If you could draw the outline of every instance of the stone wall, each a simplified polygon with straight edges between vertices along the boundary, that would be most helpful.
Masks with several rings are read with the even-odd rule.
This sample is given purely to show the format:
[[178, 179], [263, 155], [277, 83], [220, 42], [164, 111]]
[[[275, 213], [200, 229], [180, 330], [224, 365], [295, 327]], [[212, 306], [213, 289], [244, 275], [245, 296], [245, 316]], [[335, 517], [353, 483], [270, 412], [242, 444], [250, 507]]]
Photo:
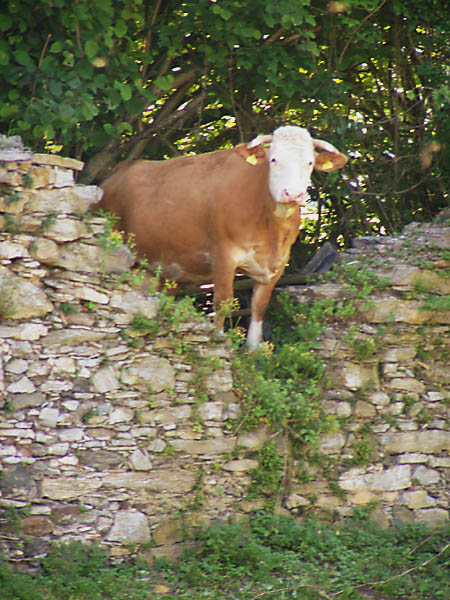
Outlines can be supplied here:
[[[324, 391], [323, 406], [328, 413], [337, 417], [336, 432], [321, 438], [321, 450], [331, 459], [334, 486], [321, 475], [320, 469], [312, 469], [314, 482], [295, 485], [287, 503], [290, 508], [314, 506], [347, 514], [352, 508], [372, 504], [377, 506], [375, 513], [384, 525], [398, 520], [425, 521], [434, 524], [448, 521], [450, 500], [450, 228], [446, 210], [437, 223], [427, 224], [411, 223], [398, 237], [367, 237], [354, 240], [354, 248], [343, 254], [342, 262], [358, 272], [371, 273], [373, 289], [366, 298], [356, 296], [350, 284], [324, 283], [308, 287], [290, 289], [290, 293], [299, 303], [330, 297], [351, 309], [345, 319], [331, 319], [321, 341], [321, 354], [325, 360], [328, 389]], [[337, 485], [345, 495], [345, 504], [336, 492]]]
[[[152, 556], [180, 550], [185, 526], [243, 514], [263, 505], [265, 500], [247, 500], [250, 472], [258, 466], [255, 453], [270, 437], [266, 430], [234, 435], [227, 423], [240, 414], [230, 369], [231, 348], [213, 337], [210, 323], [192, 319], [173, 329], [164, 317], [158, 296], [145, 295], [124, 280], [134, 259], [127, 250], [111, 243], [105, 219], [88, 216], [89, 208], [99, 200], [99, 188], [75, 184], [74, 173], [83, 167], [79, 161], [54, 156], [30, 154], [20, 147], [0, 152], [0, 391], [0, 492], [0, 551], [14, 560], [29, 560], [46, 551], [49, 542], [77, 539], [108, 544], [114, 557], [128, 555], [138, 543]], [[398, 518], [441, 522], [449, 517], [450, 435], [448, 428], [449, 370], [449, 310], [422, 310], [423, 298], [413, 297], [413, 291], [448, 296], [449, 228], [438, 224], [412, 227], [399, 238], [361, 239], [345, 259], [351, 264], [371, 256], [382, 260], [382, 270], [392, 278], [392, 285], [380, 294], [370, 308], [361, 306], [356, 318], [344, 324], [331, 323], [322, 340], [322, 353], [332, 385], [324, 392], [323, 407], [336, 417], [336, 432], [321, 439], [321, 449], [333, 463], [335, 476], [332, 482], [315, 465], [301, 465], [311, 476], [307, 484], [294, 477], [279, 509], [295, 516], [320, 511], [347, 514], [352, 508], [377, 501], [377, 515], [387, 524]], [[343, 293], [342, 287], [328, 283], [290, 291], [300, 301]], [[157, 326], [153, 329], [132, 325], [136, 314], [146, 314]], [[410, 265], [409, 256], [420, 256], [426, 246], [427, 266]], [[369, 356], [359, 356], [354, 349], [368, 346]]]

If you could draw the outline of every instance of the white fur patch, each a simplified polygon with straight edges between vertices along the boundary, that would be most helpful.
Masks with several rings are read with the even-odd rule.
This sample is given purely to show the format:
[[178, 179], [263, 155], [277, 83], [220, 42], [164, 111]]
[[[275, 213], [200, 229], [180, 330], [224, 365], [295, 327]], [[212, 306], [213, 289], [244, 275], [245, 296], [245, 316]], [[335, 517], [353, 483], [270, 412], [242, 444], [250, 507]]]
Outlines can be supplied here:
[[269, 162], [270, 168], [269, 185], [272, 196], [275, 202], [287, 202], [286, 198], [292, 198], [293, 203], [299, 198], [304, 199], [311, 182], [311, 176], [315, 159], [313, 139], [306, 129], [292, 126], [283, 126], [274, 131], [269, 150]]
[[247, 337], [247, 344], [251, 349], [255, 349], [262, 343], [263, 339], [263, 328], [262, 330], [263, 322], [261, 321], [254, 321], [252, 320], [249, 327]]

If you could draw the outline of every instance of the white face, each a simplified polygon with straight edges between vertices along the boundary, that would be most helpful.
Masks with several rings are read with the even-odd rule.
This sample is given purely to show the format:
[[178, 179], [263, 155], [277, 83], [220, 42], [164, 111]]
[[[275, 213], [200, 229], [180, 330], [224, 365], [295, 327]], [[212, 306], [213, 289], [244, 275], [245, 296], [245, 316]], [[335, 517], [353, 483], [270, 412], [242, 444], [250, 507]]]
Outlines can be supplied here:
[[274, 201], [278, 203], [296, 203], [302, 206], [309, 198], [307, 191], [311, 183], [311, 175], [314, 165], [315, 158], [313, 141], [308, 131], [303, 128], [292, 126], [283, 126], [274, 131], [269, 150], [269, 186]]

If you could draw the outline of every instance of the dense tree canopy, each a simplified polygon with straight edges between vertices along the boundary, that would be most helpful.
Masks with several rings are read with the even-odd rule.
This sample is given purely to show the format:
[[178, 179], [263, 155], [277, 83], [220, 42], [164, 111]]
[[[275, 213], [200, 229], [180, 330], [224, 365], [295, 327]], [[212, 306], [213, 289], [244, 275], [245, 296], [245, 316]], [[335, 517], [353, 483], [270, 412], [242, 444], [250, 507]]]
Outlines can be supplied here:
[[327, 139], [352, 157], [344, 172], [320, 177], [319, 220], [309, 225], [304, 236], [318, 240], [325, 235], [346, 244], [355, 234], [397, 230], [408, 221], [432, 218], [448, 201], [450, 150], [450, 18], [442, 0], [250, 0], [73, 0], [7, 0], [0, 12], [0, 132], [19, 135], [36, 151], [53, 151], [84, 160], [87, 166], [83, 176], [85, 182], [99, 181], [120, 158], [160, 158], [180, 153], [209, 151], [268, 132], [284, 122], [307, 126], [315, 136]]

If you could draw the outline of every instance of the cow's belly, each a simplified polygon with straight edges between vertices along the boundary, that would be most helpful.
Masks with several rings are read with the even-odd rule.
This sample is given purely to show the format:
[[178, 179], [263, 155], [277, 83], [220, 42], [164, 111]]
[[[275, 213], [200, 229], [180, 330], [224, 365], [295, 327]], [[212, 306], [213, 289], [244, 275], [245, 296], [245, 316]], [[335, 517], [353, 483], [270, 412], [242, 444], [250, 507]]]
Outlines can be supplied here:
[[278, 260], [263, 256], [258, 256], [258, 255], [254, 247], [248, 250], [242, 249], [235, 251], [235, 255], [234, 258], [236, 262], [238, 271], [243, 273], [259, 283], [266, 285], [270, 283], [273, 278], [278, 274], [280, 270], [286, 263], [288, 259], [288, 255], [284, 256]]
[[181, 256], [161, 256], [155, 259], [155, 256], [149, 263], [149, 270], [156, 272], [161, 269], [163, 278], [169, 281], [175, 281], [184, 284], [200, 285], [212, 281], [211, 257], [209, 253], [205, 252], [198, 252], [194, 254], [185, 254]]

